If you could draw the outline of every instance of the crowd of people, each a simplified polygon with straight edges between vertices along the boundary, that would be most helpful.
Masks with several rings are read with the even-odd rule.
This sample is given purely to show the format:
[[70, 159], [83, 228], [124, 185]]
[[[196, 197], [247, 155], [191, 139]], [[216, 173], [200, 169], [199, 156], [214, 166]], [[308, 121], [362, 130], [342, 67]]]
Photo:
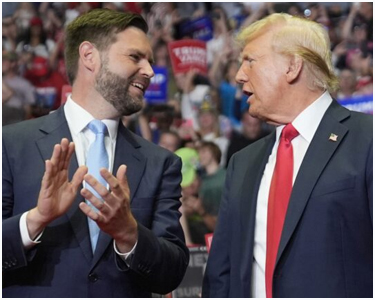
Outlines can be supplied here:
[[[2, 35], [3, 85], [2, 121], [4, 125], [42, 116], [59, 107], [63, 101], [63, 87], [69, 84], [65, 69], [64, 54], [64, 28], [79, 15], [98, 7], [122, 11], [131, 11], [143, 15], [149, 26], [149, 35], [154, 54], [154, 66], [167, 67], [169, 71], [168, 94], [163, 104], [153, 105], [147, 104], [139, 114], [123, 118], [124, 125], [143, 137], [179, 155], [183, 161], [182, 176], [182, 218], [187, 244], [204, 244], [204, 235], [214, 231], [225, 177], [225, 170], [232, 154], [269, 133], [273, 128], [248, 114], [247, 97], [242, 94], [241, 87], [236, 83], [235, 76], [239, 68], [239, 50], [234, 38], [240, 28], [275, 12], [283, 12], [311, 19], [322, 24], [328, 31], [331, 41], [332, 59], [339, 82], [339, 89], [334, 96], [338, 99], [345, 99], [358, 95], [372, 94], [373, 11], [371, 2], [355, 3], [234, 3], [177, 3], [89, 2], [75, 3], [71, 2], [17, 3], [3, 3]], [[181, 24], [207, 16], [212, 26], [212, 38], [206, 42], [208, 75], [204, 77], [194, 69], [184, 74], [173, 75], [168, 49], [168, 42], [192, 37], [183, 32]]]

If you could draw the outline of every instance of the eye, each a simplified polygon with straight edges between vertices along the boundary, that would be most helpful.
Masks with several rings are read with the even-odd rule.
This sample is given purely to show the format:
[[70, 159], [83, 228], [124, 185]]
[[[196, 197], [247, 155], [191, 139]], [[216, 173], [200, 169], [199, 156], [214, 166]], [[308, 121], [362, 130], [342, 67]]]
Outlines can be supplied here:
[[137, 54], [130, 54], [129, 57], [130, 55], [131, 59], [135, 61], [135, 62], [139, 62], [141, 59], [141, 57]]

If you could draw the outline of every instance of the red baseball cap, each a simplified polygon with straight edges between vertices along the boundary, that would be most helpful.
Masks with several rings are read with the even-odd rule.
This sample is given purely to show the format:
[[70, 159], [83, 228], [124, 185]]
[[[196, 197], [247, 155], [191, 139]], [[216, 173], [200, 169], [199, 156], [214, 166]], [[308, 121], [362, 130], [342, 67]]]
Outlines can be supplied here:
[[35, 56], [33, 60], [32, 67], [30, 71], [34, 76], [41, 77], [47, 75], [49, 70], [48, 60], [46, 58], [38, 56]]
[[30, 22], [30, 26], [42, 26], [43, 24], [42, 20], [38, 17], [35, 16], [31, 18]]

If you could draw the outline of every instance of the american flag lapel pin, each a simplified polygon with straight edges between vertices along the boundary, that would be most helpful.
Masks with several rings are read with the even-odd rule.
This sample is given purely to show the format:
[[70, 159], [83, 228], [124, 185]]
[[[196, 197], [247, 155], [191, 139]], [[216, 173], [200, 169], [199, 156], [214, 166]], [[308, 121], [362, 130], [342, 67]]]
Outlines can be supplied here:
[[337, 135], [333, 133], [331, 133], [329, 139], [330, 141], [337, 142], [338, 135]]

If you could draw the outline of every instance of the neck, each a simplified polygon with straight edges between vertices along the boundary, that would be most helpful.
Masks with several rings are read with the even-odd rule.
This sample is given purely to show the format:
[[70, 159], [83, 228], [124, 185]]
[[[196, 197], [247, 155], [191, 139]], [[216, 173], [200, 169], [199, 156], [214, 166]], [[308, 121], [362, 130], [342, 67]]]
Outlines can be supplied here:
[[320, 97], [325, 91], [319, 90], [314, 91], [304, 88], [301, 92], [297, 92], [293, 93], [293, 92], [286, 93], [287, 97], [284, 101], [285, 105], [283, 110], [284, 114], [280, 115], [278, 111], [275, 116], [270, 118], [267, 122], [272, 125], [276, 125], [277, 126], [285, 124], [292, 123], [296, 117], [310, 105]]
[[[72, 99], [83, 108], [88, 112], [96, 119], [100, 120], [105, 119], [111, 119], [118, 118], [119, 114], [117, 110], [108, 102], [94, 89], [92, 84], [83, 85], [79, 82], [74, 82], [72, 89]], [[82, 86], [90, 87], [92, 88], [82, 88]]]
[[212, 174], [216, 173], [219, 168], [219, 164], [214, 161], [212, 162], [205, 168], [208, 175], [212, 175]]
[[214, 133], [214, 129], [210, 128], [202, 128], [201, 127], [200, 132], [202, 136], [207, 135], [213, 133]]
[[40, 40], [41, 39], [37, 36], [32, 36], [30, 40], [30, 43], [35, 46], [41, 43]]

